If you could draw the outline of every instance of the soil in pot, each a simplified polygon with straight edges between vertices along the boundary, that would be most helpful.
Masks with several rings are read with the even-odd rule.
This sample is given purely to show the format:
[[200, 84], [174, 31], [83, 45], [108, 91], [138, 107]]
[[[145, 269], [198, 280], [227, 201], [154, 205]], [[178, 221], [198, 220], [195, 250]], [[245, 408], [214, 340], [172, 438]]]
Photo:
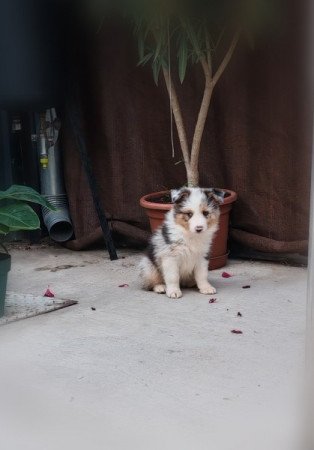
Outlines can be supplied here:
[[[213, 270], [221, 268], [226, 265], [228, 258], [228, 247], [227, 249], [230, 212], [232, 208], [232, 204], [237, 200], [237, 195], [235, 192], [228, 190], [224, 190], [225, 194], [224, 204], [220, 206], [220, 213], [221, 211], [219, 229], [215, 236], [211, 251], [211, 254], [209, 264], [209, 269]], [[140, 203], [145, 210], [149, 218], [151, 229], [153, 231], [163, 224], [165, 215], [172, 207], [170, 194], [168, 191], [156, 192], [158, 193], [149, 194], [141, 198]]]
[[8, 271], [9, 273], [11, 266], [11, 256], [7, 254], [3, 253], [0, 253], [0, 316], [1, 318], [4, 314], [5, 300], [7, 284]]

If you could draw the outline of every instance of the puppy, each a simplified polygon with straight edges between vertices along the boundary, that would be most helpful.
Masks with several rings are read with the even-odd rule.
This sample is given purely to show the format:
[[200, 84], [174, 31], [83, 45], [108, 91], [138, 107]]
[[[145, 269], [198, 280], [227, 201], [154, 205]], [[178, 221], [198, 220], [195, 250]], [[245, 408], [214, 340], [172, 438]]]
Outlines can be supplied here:
[[153, 234], [148, 248], [148, 252], [141, 262], [140, 267], [143, 288], [161, 294], [166, 293], [168, 297], [174, 299], [182, 297], [180, 286], [187, 287], [197, 286], [200, 293], [208, 295], [215, 294], [216, 290], [208, 281], [208, 262], [210, 249], [213, 238], [218, 228], [220, 212], [219, 205], [223, 203], [224, 192], [216, 189], [182, 188], [171, 192], [174, 206], [166, 215], [163, 225]]

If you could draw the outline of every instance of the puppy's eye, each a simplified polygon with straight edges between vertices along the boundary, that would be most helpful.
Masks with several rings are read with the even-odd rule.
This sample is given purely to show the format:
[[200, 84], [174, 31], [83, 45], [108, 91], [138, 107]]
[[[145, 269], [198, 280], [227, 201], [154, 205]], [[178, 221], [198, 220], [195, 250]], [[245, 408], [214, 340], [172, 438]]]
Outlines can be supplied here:
[[209, 215], [209, 212], [207, 211], [203, 211], [203, 214], [206, 219]]
[[193, 214], [192, 212], [189, 212], [185, 214], [189, 217], [187, 218], [192, 218]]

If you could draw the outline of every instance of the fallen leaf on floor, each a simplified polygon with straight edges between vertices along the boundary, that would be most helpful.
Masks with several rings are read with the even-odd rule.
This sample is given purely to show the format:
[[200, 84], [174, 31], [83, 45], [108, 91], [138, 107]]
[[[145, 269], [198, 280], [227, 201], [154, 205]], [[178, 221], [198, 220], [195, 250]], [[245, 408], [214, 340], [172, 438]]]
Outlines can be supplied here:
[[55, 296], [53, 292], [49, 289], [49, 286], [48, 288], [44, 294], [44, 297], [54, 298]]
[[96, 308], [95, 307], [91, 307], [92, 312], [93, 311], [96, 311]]
[[231, 274], [227, 272], [223, 272], [222, 275], [223, 278], [230, 278], [233, 276]]
[[118, 286], [120, 287], [118, 288], [126, 288], [130, 286], [127, 284], [123, 284]]
[[245, 289], [249, 289], [252, 287], [250, 285], [246, 285], [241, 288]]
[[240, 317], [242, 317], [242, 313], [240, 312], [238, 312], [237, 316]]
[[242, 334], [244, 333], [240, 330], [235, 329], [230, 331], [232, 332], [230, 333], [237, 334]]
[[213, 298], [209, 300], [209, 304], [212, 304], [217, 302], [217, 299], [215, 298]]

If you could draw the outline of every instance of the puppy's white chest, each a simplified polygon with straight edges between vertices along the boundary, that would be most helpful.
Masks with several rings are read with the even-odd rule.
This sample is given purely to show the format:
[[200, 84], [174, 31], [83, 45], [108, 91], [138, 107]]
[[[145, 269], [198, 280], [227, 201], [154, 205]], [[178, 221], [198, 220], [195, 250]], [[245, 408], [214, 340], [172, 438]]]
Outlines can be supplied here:
[[200, 258], [202, 258], [204, 252], [202, 248], [198, 245], [186, 245], [182, 246], [182, 248], [178, 260], [179, 258], [178, 264], [179, 262], [180, 273], [185, 276], [188, 276], [192, 274]]

